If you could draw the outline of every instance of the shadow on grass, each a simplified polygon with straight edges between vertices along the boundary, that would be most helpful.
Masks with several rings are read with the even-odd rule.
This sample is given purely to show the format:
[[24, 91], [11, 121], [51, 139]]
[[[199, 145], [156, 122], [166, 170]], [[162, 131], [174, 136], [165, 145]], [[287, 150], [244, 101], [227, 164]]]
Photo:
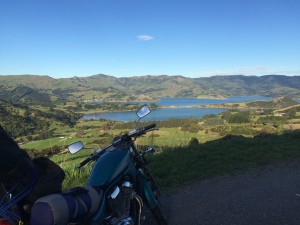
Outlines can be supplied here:
[[147, 160], [152, 173], [157, 180], [160, 186], [165, 187], [179, 186], [186, 183], [219, 175], [229, 174], [238, 171], [270, 164], [290, 159], [300, 158], [300, 130], [291, 132], [287, 132], [280, 135], [262, 135], [251, 138], [230, 135], [220, 139], [202, 144], [195, 143], [185, 147], [171, 148], [165, 148], [161, 153], [147, 156]]

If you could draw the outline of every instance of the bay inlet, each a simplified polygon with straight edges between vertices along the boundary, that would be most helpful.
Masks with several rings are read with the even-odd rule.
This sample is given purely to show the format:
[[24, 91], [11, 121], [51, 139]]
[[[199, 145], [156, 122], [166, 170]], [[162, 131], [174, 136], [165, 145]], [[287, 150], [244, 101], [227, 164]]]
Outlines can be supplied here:
[[[206, 115], [211, 114], [218, 114], [227, 111], [227, 109], [221, 108], [195, 108], [195, 106], [199, 106], [203, 105], [231, 103], [238, 102], [245, 102], [261, 100], [270, 100], [273, 98], [258, 96], [238, 96], [227, 99], [207, 99], [185, 98], [163, 98], [154, 103], [164, 108], [154, 109], [147, 117], [143, 118], [143, 121], [155, 121], [164, 120], [172, 118], [178, 118], [182, 119], [190, 117], [201, 118]], [[108, 112], [88, 114], [83, 116], [83, 119], [85, 120], [96, 119], [94, 120], [105, 119], [125, 122], [132, 121], [136, 121], [137, 118], [134, 112], [123, 112]], [[149, 102], [139, 102], [142, 104], [146, 104]]]

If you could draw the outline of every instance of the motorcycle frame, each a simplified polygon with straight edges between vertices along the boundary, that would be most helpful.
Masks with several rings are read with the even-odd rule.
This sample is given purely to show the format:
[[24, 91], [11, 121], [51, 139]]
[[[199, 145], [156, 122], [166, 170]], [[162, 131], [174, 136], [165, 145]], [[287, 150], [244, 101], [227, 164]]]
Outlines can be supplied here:
[[[115, 187], [119, 185], [123, 178], [126, 177], [132, 182], [133, 188], [151, 210], [158, 206], [158, 201], [151, 188], [148, 181], [147, 177], [144, 172], [145, 163], [143, 159], [138, 152], [134, 144], [134, 140], [130, 140], [128, 145], [125, 147], [113, 148], [105, 153], [99, 158], [96, 161], [90, 176], [88, 183], [88, 185], [95, 186], [101, 186], [104, 191], [104, 197], [102, 202], [97, 212], [93, 217], [90, 224], [101, 224], [105, 218], [106, 213], [107, 197], [111, 195], [111, 191]], [[111, 174], [100, 174], [103, 167], [105, 166], [112, 167], [107, 169], [109, 171], [115, 165], [120, 158], [122, 158], [122, 162], [125, 166], [115, 173], [117, 174], [115, 178], [111, 179]], [[101, 161], [101, 157], [105, 157], [106, 154], [110, 154], [115, 151], [110, 159], [111, 160], [109, 164], [106, 162], [106, 165], [99, 165], [106, 161], [102, 160]]]

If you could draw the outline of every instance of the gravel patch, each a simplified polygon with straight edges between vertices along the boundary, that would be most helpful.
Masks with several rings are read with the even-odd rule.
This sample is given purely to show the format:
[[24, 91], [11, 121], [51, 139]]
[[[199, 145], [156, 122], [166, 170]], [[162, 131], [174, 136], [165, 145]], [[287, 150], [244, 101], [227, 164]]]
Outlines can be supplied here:
[[[233, 175], [220, 176], [164, 192], [161, 202], [167, 218], [169, 225], [240, 225], [300, 225], [300, 159], [264, 167], [236, 173]], [[151, 219], [145, 224], [156, 224]]]

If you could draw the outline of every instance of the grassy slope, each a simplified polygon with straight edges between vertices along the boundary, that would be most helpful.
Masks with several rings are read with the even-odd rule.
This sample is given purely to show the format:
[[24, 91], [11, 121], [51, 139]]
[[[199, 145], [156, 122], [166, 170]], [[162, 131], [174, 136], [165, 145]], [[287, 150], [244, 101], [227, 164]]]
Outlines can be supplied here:
[[149, 162], [151, 169], [161, 185], [165, 187], [181, 185], [185, 183], [218, 175], [222, 175], [236, 171], [264, 165], [288, 159], [300, 158], [300, 131], [288, 133], [281, 135], [272, 135], [261, 137], [247, 138], [236, 136], [225, 138], [202, 144], [183, 148], [175, 148], [167, 149], [161, 153], [150, 157]]
[[[240, 136], [230, 136], [209, 142], [184, 147], [164, 148], [163, 151], [146, 157], [151, 171], [161, 187], [165, 188], [183, 185], [197, 180], [206, 179], [214, 176], [226, 174], [255, 167], [260, 167], [269, 164], [291, 159], [300, 158], [300, 130], [292, 132], [286, 133], [279, 135], [258, 136], [253, 138], [247, 138]], [[75, 155], [65, 153], [50, 157], [66, 170], [67, 177], [64, 183], [64, 189], [73, 186], [86, 184], [91, 166], [84, 171], [79, 172], [74, 168], [77, 163], [83, 160], [90, 154], [90, 150], [85, 150]]]
[[[299, 132], [286, 134], [277, 136], [271, 135], [258, 138], [251, 138], [237, 137], [215, 140], [221, 136], [210, 132], [206, 133], [200, 132], [196, 134], [182, 131], [178, 128], [164, 128], [155, 132], [155, 136], [152, 140], [151, 133], [144, 137], [138, 140], [137, 145], [156, 145], [160, 146], [160, 153], [149, 157], [150, 166], [162, 187], [181, 185], [191, 181], [232, 172], [241, 169], [245, 169], [295, 157], [300, 157], [299, 149], [300, 143]], [[86, 143], [92, 143], [94, 140], [103, 139], [94, 135], [105, 122], [101, 121], [88, 121], [79, 123], [73, 128], [52, 124], [52, 128], [56, 128], [56, 132], [63, 136], [30, 143], [22, 147], [29, 148], [43, 149], [51, 147], [55, 145], [64, 146], [81, 139]], [[65, 170], [67, 174], [67, 178], [64, 184], [65, 188], [76, 185], [85, 184], [87, 180], [88, 170], [79, 175], [74, 168], [75, 164], [81, 161], [90, 154], [89, 150], [75, 155], [71, 155], [64, 153], [52, 157], [52, 159], [62, 166]], [[128, 130], [116, 129], [110, 129], [99, 132], [104, 132], [112, 136], [117, 135]], [[196, 137], [203, 144], [186, 147], [192, 137]], [[76, 131], [82, 127], [83, 133], [83, 138], [75, 138]], [[232, 129], [238, 125], [231, 125]]]

